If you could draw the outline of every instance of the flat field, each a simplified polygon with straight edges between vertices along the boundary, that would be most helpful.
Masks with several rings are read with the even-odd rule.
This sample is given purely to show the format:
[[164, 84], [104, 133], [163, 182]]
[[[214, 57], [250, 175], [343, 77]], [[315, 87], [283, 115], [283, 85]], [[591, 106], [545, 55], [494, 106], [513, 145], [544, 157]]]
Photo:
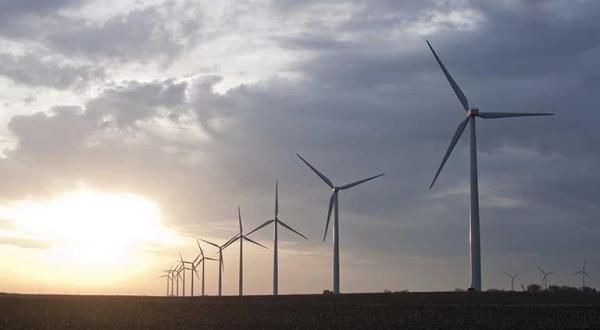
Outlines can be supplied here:
[[34, 295], [0, 294], [0, 329], [75, 328], [96, 329], [100, 328], [119, 329], [182, 329], [186, 328], [203, 329], [225, 328], [248, 329], [396, 329], [405, 328], [450, 329], [494, 328], [511, 329], [567, 329], [577, 328], [600, 329], [600, 295], [562, 295], [558, 294], [434, 292], [430, 293], [413, 293], [318, 295], [306, 295], [226, 297], [185, 297], [104, 296]]

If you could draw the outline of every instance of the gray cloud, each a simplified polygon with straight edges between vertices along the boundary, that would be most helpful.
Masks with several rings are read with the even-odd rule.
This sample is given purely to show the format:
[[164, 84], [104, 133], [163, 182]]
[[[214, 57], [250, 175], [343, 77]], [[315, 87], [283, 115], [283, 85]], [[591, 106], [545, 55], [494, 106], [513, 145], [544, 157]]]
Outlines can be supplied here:
[[[301, 56], [287, 69], [301, 73], [301, 79], [272, 78], [255, 84], [242, 85], [220, 94], [213, 90], [222, 77], [213, 74], [184, 81], [171, 79], [149, 82], [131, 80], [109, 87], [81, 107], [60, 107], [48, 112], [13, 117], [8, 127], [20, 143], [0, 164], [4, 193], [15, 198], [40, 191], [51, 191], [81, 180], [101, 189], [126, 189], [156, 198], [164, 207], [171, 223], [185, 233], [197, 233], [201, 230], [225, 237], [239, 203], [250, 226], [272, 213], [273, 180], [280, 179], [284, 216], [317, 241], [322, 234], [329, 190], [294, 155], [298, 151], [339, 184], [384, 171], [387, 176], [341, 195], [343, 255], [380, 264], [389, 256], [414, 258], [422, 268], [437, 273], [450, 268], [449, 280], [420, 273], [447, 288], [467, 275], [444, 263], [466, 264], [468, 197], [466, 193], [468, 166], [465, 140], [460, 143], [434, 189], [427, 189], [453, 131], [464, 114], [424, 42], [428, 37], [473, 104], [490, 111], [556, 111], [556, 117], [518, 120], [479, 121], [478, 132], [482, 211], [482, 232], [486, 286], [501, 283], [493, 276], [499, 267], [531, 267], [532, 258], [567, 268], [574, 254], [600, 262], [594, 237], [600, 233], [595, 217], [599, 211], [594, 200], [600, 190], [597, 119], [594, 99], [599, 86], [596, 59], [600, 46], [595, 27], [598, 13], [593, 2], [502, 2], [498, 3], [435, 1], [408, 5], [389, 0], [361, 4], [336, 2], [353, 8], [335, 24], [302, 24], [295, 32], [274, 37], [272, 42], [291, 53], [309, 52], [311, 56]], [[110, 27], [68, 33], [51, 40], [56, 47], [70, 51], [133, 60], [135, 47], [125, 50], [128, 38], [146, 39], [145, 31], [125, 34], [122, 39], [111, 37], [125, 25], [141, 20], [140, 27], [165, 17], [149, 8], [147, 22], [138, 12], [109, 21]], [[176, 126], [181, 116], [210, 138], [189, 141], [155, 138], [146, 129], [155, 120], [169, 118]], [[432, 13], [450, 10], [470, 10], [482, 16], [473, 27], [465, 28], [459, 20], [438, 22]], [[273, 10], [286, 17], [299, 16], [311, 7], [278, 3]], [[117, 40], [104, 49], [83, 39], [97, 32], [100, 40]], [[422, 35], [413, 31], [415, 21], [440, 27]], [[153, 46], [139, 46], [143, 54], [162, 53]], [[186, 47], [173, 40], [177, 53]], [[200, 227], [198, 218], [215, 226]], [[190, 127], [177, 128], [188, 137]], [[418, 282], [405, 285], [420, 288]], [[168, 37], [163, 45], [173, 45]], [[315, 248], [295, 246], [299, 250]]]
[[19, 56], [7, 53], [0, 54], [0, 74], [7, 77], [17, 83], [30, 87], [44, 87], [64, 90], [70, 88], [79, 89], [86, 86], [90, 81], [103, 81], [105, 72], [102, 68], [98, 68], [88, 65], [77, 65], [62, 63], [60, 59], [42, 59], [40, 54], [30, 54]]

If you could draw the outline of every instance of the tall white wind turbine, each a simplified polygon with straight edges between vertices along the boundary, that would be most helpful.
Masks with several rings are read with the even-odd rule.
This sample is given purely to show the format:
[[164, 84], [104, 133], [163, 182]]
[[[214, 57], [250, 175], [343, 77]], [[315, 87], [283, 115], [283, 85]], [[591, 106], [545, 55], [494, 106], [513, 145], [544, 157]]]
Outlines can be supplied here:
[[324, 175], [309, 163], [301, 156], [298, 153], [297, 156], [323, 181], [332, 189], [332, 194], [330, 198], [327, 218], [323, 241], [325, 241], [332, 210], [334, 214], [333, 233], [333, 291], [336, 295], [340, 293], [339, 282], [340, 275], [339, 274], [339, 218], [339, 201], [338, 197], [339, 191], [346, 190], [360, 184], [385, 175], [384, 173], [341, 186], [336, 186]]
[[239, 231], [238, 235], [233, 238], [229, 244], [231, 244], [239, 239], [240, 244], [239, 247], [239, 296], [243, 296], [243, 241], [245, 240], [249, 242], [262, 247], [266, 249], [265, 246], [247, 237], [247, 234], [243, 234], [242, 220], [241, 215], [240, 207], [238, 208]]
[[293, 232], [303, 238], [308, 240], [308, 238], [280, 220], [278, 217], [278, 184], [276, 180], [275, 191], [275, 207], [274, 218], [267, 221], [253, 230], [246, 234], [248, 236], [255, 232], [272, 223], [274, 224], [273, 229], [274, 244], [273, 261], [273, 295], [278, 295], [278, 224], [289, 230]]
[[517, 277], [521, 275], [520, 273], [514, 274], [514, 275], [507, 272], [504, 272], [504, 274], [508, 276], [510, 279], [511, 291], [515, 292], [514, 287], [514, 281]]
[[222, 294], [222, 273], [224, 270], [223, 251], [237, 236], [237, 235], [232, 238], [222, 245], [218, 245], [214, 243], [200, 238], [199, 240], [200, 240], [217, 248], [218, 249], [219, 259], [219, 264], [218, 285], [218, 295], [221, 296]]
[[202, 296], [206, 295], [205, 294], [205, 265], [207, 260], [216, 261], [217, 261], [217, 259], [211, 258], [205, 256], [202, 248], [199, 241], [197, 239], [196, 241], [200, 252], [193, 262], [195, 268], [196, 267], [201, 263], [202, 265], [202, 275], [201, 280], [202, 292]]
[[466, 97], [460, 88], [445, 67], [429, 42], [427, 41], [428, 46], [463, 107], [466, 113], [466, 117], [458, 126], [453, 136], [449, 146], [429, 188], [431, 189], [444, 166], [447, 160], [468, 124], [470, 131], [470, 235], [470, 248], [471, 288], [478, 291], [481, 291], [481, 266], [480, 243], [479, 212], [477, 156], [476, 137], [476, 118], [492, 119], [533, 116], [541, 116], [554, 115], [551, 113], [523, 113], [501, 112], [482, 112], [477, 108], [470, 106]]
[[547, 290], [548, 286], [548, 276], [549, 276], [556, 273], [554, 272], [545, 272], [539, 265], [538, 267], [539, 271], [543, 274], [542, 283], [543, 281], [544, 289]]
[[585, 281], [586, 277], [591, 278], [587, 272], [586, 271], [586, 262], [584, 259], [583, 265], [581, 270], [574, 273], [571, 275], [577, 275], [581, 274], [582, 280], [582, 291], [586, 286]]

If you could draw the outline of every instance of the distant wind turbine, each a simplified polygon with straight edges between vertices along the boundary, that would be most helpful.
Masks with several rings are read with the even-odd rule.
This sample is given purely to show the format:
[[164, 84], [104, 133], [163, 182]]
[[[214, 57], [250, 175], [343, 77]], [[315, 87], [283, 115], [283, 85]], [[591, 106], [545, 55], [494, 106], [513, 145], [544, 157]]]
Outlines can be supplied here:
[[[183, 263], [183, 267], [184, 277], [183, 275], [184, 281], [184, 294], [183, 294], [185, 297], [185, 270], [190, 270], [191, 280], [191, 291], [190, 296], [192, 296], [193, 298], [194, 292], [194, 272], [197, 278], [198, 276], [194, 263], [189, 261], [184, 261], [180, 253], [180, 258], [182, 265]], [[191, 266], [188, 267], [190, 268], [185, 267], [186, 264]]]
[[218, 249], [219, 259], [219, 265], [218, 286], [218, 295], [221, 296], [222, 294], [222, 272], [224, 271], [223, 250], [231, 244], [233, 240], [238, 236], [236, 235], [222, 245], [218, 245], [214, 243], [200, 238], [199, 240], [200, 240], [217, 248]]
[[243, 241], [245, 240], [249, 242], [262, 247], [266, 249], [267, 248], [263, 245], [247, 237], [247, 235], [243, 234], [242, 220], [241, 215], [240, 207], [238, 207], [239, 232], [239, 234], [233, 238], [233, 240], [229, 243], [231, 244], [239, 239], [240, 243], [239, 256], [239, 295], [242, 296], [243, 294]]
[[460, 88], [445, 67], [429, 42], [427, 41], [428, 46], [463, 107], [466, 113], [466, 117], [458, 126], [453, 136], [450, 144], [429, 188], [431, 189], [444, 166], [447, 160], [468, 124], [470, 128], [470, 197], [471, 201], [470, 210], [470, 237], [469, 241], [470, 245], [471, 277], [471, 288], [481, 291], [481, 266], [480, 243], [479, 210], [478, 185], [477, 157], [476, 136], [476, 118], [491, 119], [532, 116], [541, 116], [554, 115], [551, 113], [523, 113], [501, 112], [481, 112], [476, 108], [470, 106], [466, 97]]
[[583, 265], [581, 270], [574, 273], [571, 275], [577, 275], [581, 274], [582, 280], [582, 289], [586, 287], [585, 281], [586, 277], [591, 278], [587, 272], [586, 271], [586, 262], [584, 259]]
[[162, 275], [157, 278], [166, 278], [167, 280], [166, 285], [167, 283], [166, 288], [166, 296], [169, 296], [169, 275], [165, 274]]
[[185, 262], [180, 254], [179, 253], [180, 259], [180, 272], [184, 273], [183, 274], [182, 277], [182, 296], [186, 297], [185, 296], [185, 289], [186, 281], [185, 276], [186, 274], [185, 269], [186, 271]]
[[205, 258], [203, 250], [198, 240], [196, 240], [198, 247], [200, 252], [196, 258], [193, 262], [194, 263], [194, 267], [197, 267], [201, 262], [202, 266], [202, 276], [201, 280], [202, 290], [202, 296], [206, 295], [205, 294], [205, 266], [206, 260], [217, 261], [217, 259], [206, 257]]
[[546, 289], [547, 291], [548, 285], [547, 279], [549, 275], [555, 274], [555, 272], [545, 272], [539, 265], [538, 267], [539, 271], [543, 274], [543, 278], [542, 279], [545, 291]]
[[274, 241], [273, 264], [273, 295], [278, 295], [278, 225], [282, 225], [283, 227], [308, 240], [308, 238], [291, 227], [286, 224], [278, 218], [278, 184], [276, 180], [275, 191], [275, 209], [274, 218], [267, 221], [258, 227], [246, 234], [248, 236], [255, 232], [272, 223], [274, 224]]
[[181, 277], [182, 266], [183, 265], [179, 264], [175, 271], [176, 279], [176, 296], [179, 296], [179, 284]]
[[340, 186], [336, 186], [324, 175], [309, 163], [299, 154], [297, 156], [323, 181], [333, 190], [332, 194], [330, 198], [326, 225], [323, 240], [325, 241], [332, 210], [334, 211], [333, 236], [333, 291], [336, 295], [340, 293], [339, 282], [339, 236], [339, 213], [338, 215], [339, 204], [338, 193], [341, 191], [346, 190], [360, 184], [385, 175], [385, 173], [380, 174], [348, 184]]
[[514, 282], [515, 278], [516, 278], [521, 275], [520, 273], [514, 274], [514, 275], [507, 272], [503, 272], [510, 278], [511, 291], [515, 291], [514, 288]]

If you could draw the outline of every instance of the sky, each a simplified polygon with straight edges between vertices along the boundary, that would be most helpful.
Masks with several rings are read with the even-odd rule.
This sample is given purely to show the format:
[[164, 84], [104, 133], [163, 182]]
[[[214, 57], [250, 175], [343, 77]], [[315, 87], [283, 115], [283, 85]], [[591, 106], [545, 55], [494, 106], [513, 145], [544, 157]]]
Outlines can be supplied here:
[[[471, 102], [482, 111], [553, 112], [553, 117], [477, 121], [483, 289], [509, 287], [505, 272], [522, 274], [516, 285], [542, 282], [538, 266], [553, 272], [549, 284], [579, 285], [580, 279], [572, 275], [586, 259], [592, 286], [598, 286], [600, 220], [597, 199], [600, 192], [600, 115], [596, 100], [600, 86], [600, 2], [579, 0], [511, 1], [268, 1], [96, 1], [0, 1], [0, 291], [30, 293], [117, 294], [164, 295], [165, 283], [160, 272], [175, 265], [180, 252], [187, 260], [197, 256], [196, 237], [223, 243], [236, 233], [238, 205], [247, 231], [273, 217], [275, 180], [279, 182], [280, 218], [310, 238], [306, 241], [289, 232], [280, 233], [280, 293], [319, 293], [332, 287], [332, 238], [322, 241], [330, 189], [295, 156], [298, 152], [338, 185], [383, 172], [387, 175], [340, 194], [341, 292], [359, 292], [391, 290], [430, 291], [466, 288], [470, 284], [468, 263], [469, 175], [467, 138], [462, 138], [432, 190], [428, 188], [451, 137], [465, 114], [424, 41], [429, 40]], [[252, 235], [269, 249], [245, 245], [245, 294], [271, 293], [272, 233], [268, 228]], [[238, 252], [236, 244], [225, 251], [224, 294], [237, 294]], [[216, 293], [217, 265], [207, 264], [207, 294]], [[217, 252], [205, 244], [209, 256]]]

